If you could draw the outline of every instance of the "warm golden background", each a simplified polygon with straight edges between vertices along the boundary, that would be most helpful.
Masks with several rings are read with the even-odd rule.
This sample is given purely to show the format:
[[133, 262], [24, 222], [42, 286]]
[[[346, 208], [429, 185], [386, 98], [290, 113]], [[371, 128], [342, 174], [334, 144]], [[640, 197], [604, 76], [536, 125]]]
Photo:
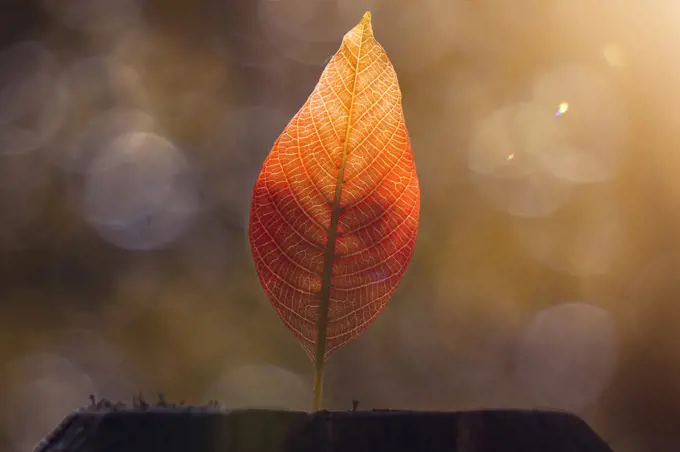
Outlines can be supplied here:
[[313, 88], [326, 60], [366, 10], [372, 10], [375, 35], [390, 55], [401, 81], [405, 112], [422, 187], [421, 230], [412, 264], [387, 310], [365, 334], [332, 357], [327, 370], [326, 407], [347, 410], [357, 398], [362, 408], [463, 409], [490, 407], [554, 407], [578, 412], [619, 452], [676, 452], [680, 441], [680, 160], [679, 152], [680, 4], [673, 1], [611, 0], [4, 0], [0, 5], [0, 386], [1, 451], [26, 452], [70, 410], [89, 403], [88, 395], [128, 401], [136, 391], [199, 404], [216, 398], [226, 406], [311, 407], [311, 366], [301, 348], [277, 318], [260, 287], [248, 249], [246, 227], [252, 184], [271, 145]]

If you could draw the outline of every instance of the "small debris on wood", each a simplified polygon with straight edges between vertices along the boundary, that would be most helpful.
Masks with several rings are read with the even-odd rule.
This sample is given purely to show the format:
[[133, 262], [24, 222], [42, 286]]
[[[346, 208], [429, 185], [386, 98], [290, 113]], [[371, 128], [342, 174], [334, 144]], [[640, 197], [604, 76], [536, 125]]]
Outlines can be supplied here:
[[175, 408], [182, 408], [189, 409], [196, 408], [200, 409], [211, 408], [216, 408], [221, 409], [223, 408], [217, 400], [210, 400], [206, 405], [188, 405], [186, 401], [182, 400], [178, 403], [172, 403], [168, 402], [164, 394], [158, 392], [157, 397], [155, 404], [146, 401], [141, 392], [132, 395], [132, 406], [122, 401], [114, 403], [105, 398], [97, 399], [96, 395], [92, 394], [89, 395], [90, 404], [86, 408], [93, 411], [106, 409], [111, 410], [122, 410], [129, 407], [140, 410], [146, 410], [150, 407]]
[[140, 393], [134, 396], [133, 397], [133, 407], [135, 408], [144, 410], [144, 409], [148, 408], [149, 404], [147, 403], [143, 397], [142, 393]]

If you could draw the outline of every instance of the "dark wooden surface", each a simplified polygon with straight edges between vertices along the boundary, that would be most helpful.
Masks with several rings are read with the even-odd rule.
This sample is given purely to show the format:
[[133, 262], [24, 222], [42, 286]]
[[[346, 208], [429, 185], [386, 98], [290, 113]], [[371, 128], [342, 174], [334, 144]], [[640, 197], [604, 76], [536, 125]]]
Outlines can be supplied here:
[[150, 407], [146, 409], [84, 409], [70, 415], [36, 447], [36, 452], [242, 452], [316, 451], [331, 452], [420, 452], [435, 451], [466, 452], [612, 452], [609, 447], [582, 419], [567, 413], [543, 411], [498, 410], [462, 412], [360, 411], [354, 412], [321, 412], [314, 414], [293, 411], [257, 410], [224, 411], [218, 408], [179, 407], [173, 408]]

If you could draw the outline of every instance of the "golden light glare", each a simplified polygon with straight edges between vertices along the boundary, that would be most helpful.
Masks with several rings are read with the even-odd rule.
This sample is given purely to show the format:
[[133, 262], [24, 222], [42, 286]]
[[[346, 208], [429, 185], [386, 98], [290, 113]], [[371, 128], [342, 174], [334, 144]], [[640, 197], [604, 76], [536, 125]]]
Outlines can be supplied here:
[[558, 106], [558, 108], [555, 114], [555, 116], [560, 116], [564, 114], [568, 111], [569, 107], [569, 104], [566, 102], [561, 102]]

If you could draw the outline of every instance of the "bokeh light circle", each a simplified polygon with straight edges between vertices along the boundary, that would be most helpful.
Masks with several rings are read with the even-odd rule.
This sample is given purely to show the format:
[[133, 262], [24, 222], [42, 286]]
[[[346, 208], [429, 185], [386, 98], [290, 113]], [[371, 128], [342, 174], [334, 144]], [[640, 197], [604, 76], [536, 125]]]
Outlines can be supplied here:
[[87, 220], [107, 242], [128, 250], [148, 250], [165, 248], [187, 232], [200, 208], [196, 187], [192, 185], [190, 165], [179, 148], [163, 137], [149, 133], [132, 132], [121, 136], [110, 143], [88, 167], [83, 196], [83, 209]]
[[596, 306], [579, 302], [571, 302], [557, 305], [540, 311], [526, 327], [517, 344], [513, 372], [515, 380], [532, 405], [548, 408], [564, 409], [579, 414], [596, 402], [608, 385], [616, 368], [617, 358], [617, 333], [614, 321], [608, 312]]
[[571, 195], [572, 184], [559, 179], [543, 169], [540, 162], [540, 156], [547, 147], [558, 145], [552, 142], [554, 135], [550, 126], [551, 117], [531, 102], [523, 102], [502, 107], [492, 113], [477, 126], [471, 142], [468, 161], [475, 185], [482, 195], [497, 209], [511, 215], [522, 217], [540, 217], [550, 215], [568, 201]]
[[37, 41], [23, 41], [5, 48], [0, 54], [0, 155], [21, 154], [36, 150], [46, 144], [53, 138], [65, 121], [70, 101], [69, 92], [60, 72], [60, 67], [54, 54], [41, 43]]
[[552, 113], [554, 117], [551, 126], [554, 131], [554, 145], [544, 147], [541, 153], [537, 155], [544, 168], [556, 177], [568, 182], [579, 183], [589, 183], [610, 181], [617, 174], [622, 158], [623, 148], [627, 140], [625, 119], [619, 98], [607, 79], [591, 70], [580, 66], [558, 66], [537, 76], [532, 87], [533, 102], [543, 111]]

